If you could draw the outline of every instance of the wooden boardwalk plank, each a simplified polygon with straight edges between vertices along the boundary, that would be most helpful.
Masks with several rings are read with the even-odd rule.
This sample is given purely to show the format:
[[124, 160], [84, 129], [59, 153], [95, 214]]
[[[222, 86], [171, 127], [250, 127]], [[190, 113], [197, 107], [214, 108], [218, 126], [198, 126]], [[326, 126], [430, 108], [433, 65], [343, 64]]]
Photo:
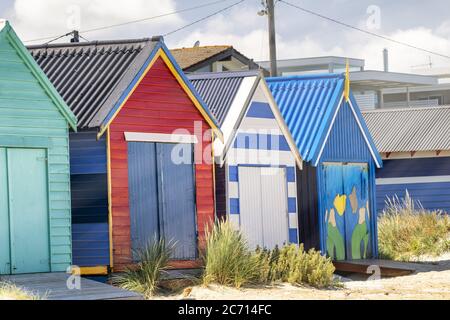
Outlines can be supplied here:
[[44, 297], [49, 300], [93, 300], [116, 299], [142, 299], [142, 295], [107, 284], [88, 279], [82, 277], [80, 280], [80, 289], [69, 289], [67, 285], [67, 281], [71, 275], [64, 273], [44, 273], [42, 274], [34, 274], [14, 275], [4, 276], [0, 277], [0, 281], [7, 281], [15, 284], [20, 287]]
[[377, 266], [380, 268], [381, 276], [390, 277], [402, 276], [412, 274], [420, 269], [418, 264], [393, 261], [388, 260], [376, 259], [367, 259], [365, 260], [357, 260], [335, 261], [333, 263], [337, 271], [346, 272], [358, 273], [363, 274], [371, 274], [371, 272], [367, 272], [369, 266]]

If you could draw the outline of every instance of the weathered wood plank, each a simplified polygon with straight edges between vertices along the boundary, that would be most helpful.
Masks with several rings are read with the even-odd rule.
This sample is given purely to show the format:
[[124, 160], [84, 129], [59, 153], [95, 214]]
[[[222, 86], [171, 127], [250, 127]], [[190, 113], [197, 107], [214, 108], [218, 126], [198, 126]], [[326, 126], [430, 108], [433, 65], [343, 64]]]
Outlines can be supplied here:
[[10, 282], [29, 291], [43, 296], [48, 300], [94, 300], [117, 299], [142, 299], [142, 295], [107, 284], [84, 278], [81, 278], [80, 285], [81, 283], [80, 289], [74, 289], [72, 290], [67, 287], [67, 281], [70, 275], [65, 273], [58, 273], [29, 274], [2, 276], [0, 280]]

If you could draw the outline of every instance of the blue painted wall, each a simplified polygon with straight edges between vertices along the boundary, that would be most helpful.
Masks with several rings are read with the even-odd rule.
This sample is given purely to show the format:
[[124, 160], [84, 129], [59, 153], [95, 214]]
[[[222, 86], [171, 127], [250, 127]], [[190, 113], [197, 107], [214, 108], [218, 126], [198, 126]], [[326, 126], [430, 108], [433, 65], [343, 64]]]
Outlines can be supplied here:
[[376, 173], [376, 178], [389, 178], [406, 177], [431, 176], [450, 175], [450, 157], [434, 157], [432, 158], [421, 158], [403, 159], [383, 160], [383, 169], [378, 169]]
[[321, 158], [321, 162], [329, 161], [348, 162], [352, 161], [373, 162], [372, 157], [357, 122], [356, 121], [351, 109], [347, 103], [344, 103], [338, 113], [326, 144]]
[[[392, 198], [396, 196], [403, 198], [407, 190], [413, 199], [420, 202], [424, 208], [432, 210], [442, 210], [450, 213], [450, 178], [440, 177], [445, 181], [432, 181], [438, 176], [450, 176], [450, 157], [434, 157], [430, 158], [394, 159], [383, 161], [384, 167], [376, 171], [376, 177], [382, 179], [389, 183], [389, 179], [402, 178], [407, 180], [400, 183], [393, 182], [388, 184], [377, 184], [377, 207], [380, 213], [385, 206], [387, 198]], [[428, 177], [430, 181], [422, 183], [414, 183], [416, 177]]]
[[70, 134], [71, 190], [73, 190], [71, 199], [72, 207], [72, 236], [73, 246], [72, 251], [74, 264], [80, 266], [98, 266], [109, 265], [109, 242], [108, 209], [106, 143], [104, 138], [97, 140], [97, 132], [93, 131], [84, 131]]
[[[350, 107], [347, 103], [343, 103], [338, 113], [323, 151], [319, 166], [325, 162], [352, 162], [367, 163], [369, 171], [368, 175], [369, 209], [372, 213], [377, 212], [377, 208], [375, 178], [375, 163], [362, 133]], [[326, 238], [324, 233], [326, 229], [323, 224], [326, 205], [322, 196], [326, 193], [322, 170], [317, 170], [317, 176], [319, 200], [320, 224], [319, 228], [322, 252], [326, 252]], [[377, 257], [378, 253], [377, 226], [376, 219], [370, 219], [370, 251], [372, 257]]]

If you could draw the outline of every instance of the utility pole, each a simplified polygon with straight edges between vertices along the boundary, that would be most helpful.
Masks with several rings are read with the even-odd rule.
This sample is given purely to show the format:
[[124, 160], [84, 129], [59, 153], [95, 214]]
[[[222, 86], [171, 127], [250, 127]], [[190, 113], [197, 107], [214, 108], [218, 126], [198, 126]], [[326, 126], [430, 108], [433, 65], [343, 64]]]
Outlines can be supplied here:
[[270, 75], [273, 77], [277, 76], [277, 69], [276, 46], [275, 24], [274, 5], [274, 0], [266, 0], [267, 10], [268, 21], [269, 37], [270, 62]]

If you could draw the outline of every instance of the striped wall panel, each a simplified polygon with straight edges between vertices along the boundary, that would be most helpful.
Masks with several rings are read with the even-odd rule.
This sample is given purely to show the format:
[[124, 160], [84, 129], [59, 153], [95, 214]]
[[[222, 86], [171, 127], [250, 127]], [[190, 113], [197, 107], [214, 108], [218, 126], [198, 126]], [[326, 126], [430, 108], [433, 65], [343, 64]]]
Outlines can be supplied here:
[[407, 190], [413, 199], [420, 202], [424, 208], [432, 210], [442, 210], [450, 213], [450, 157], [432, 157], [434, 158], [389, 159], [383, 161], [384, 167], [376, 171], [377, 195], [377, 207], [379, 213], [386, 207], [386, 199], [396, 197], [403, 198]]
[[239, 187], [239, 166], [270, 166], [286, 168], [287, 202], [289, 220], [289, 233], [288, 238], [291, 243], [298, 243], [298, 229], [296, 179], [296, 166], [294, 157], [290, 150], [285, 137], [281, 133], [279, 126], [271, 109], [267, 99], [261, 87], [258, 87], [253, 97], [246, 115], [242, 121], [238, 129], [235, 140], [227, 155], [227, 211], [229, 219], [238, 226], [240, 224]]

